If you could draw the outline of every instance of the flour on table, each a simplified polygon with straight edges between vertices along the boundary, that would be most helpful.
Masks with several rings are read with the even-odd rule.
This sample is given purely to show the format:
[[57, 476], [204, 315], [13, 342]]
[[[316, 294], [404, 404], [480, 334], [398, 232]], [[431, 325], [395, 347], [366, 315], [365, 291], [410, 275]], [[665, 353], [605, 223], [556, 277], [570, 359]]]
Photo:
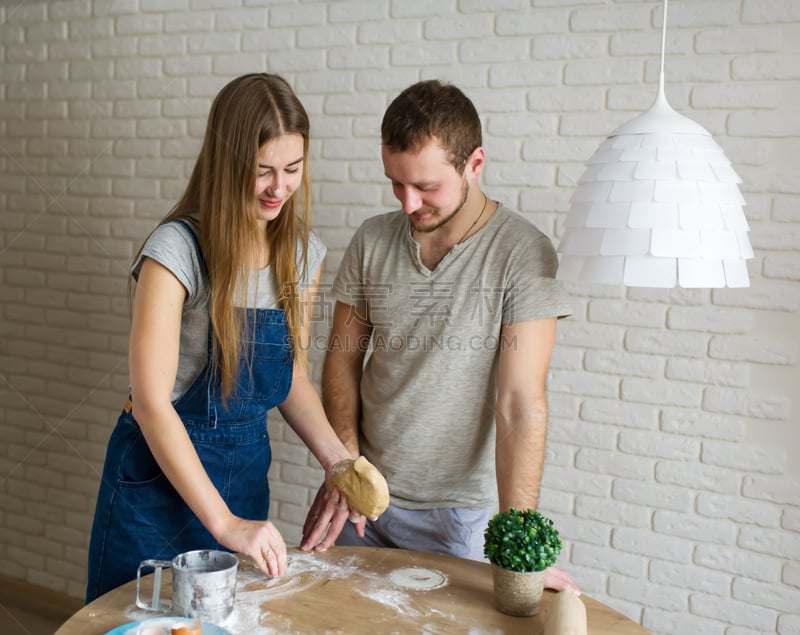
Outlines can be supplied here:
[[[241, 558], [237, 581], [235, 611], [220, 625], [233, 635], [301, 635], [291, 618], [269, 612], [269, 600], [284, 598], [331, 580], [348, 579], [353, 582], [353, 591], [381, 605], [385, 613], [394, 614], [403, 619], [414, 632], [431, 635], [441, 632], [441, 628], [425, 623], [432, 615], [456, 622], [455, 616], [427, 606], [417, 599], [418, 593], [446, 586], [449, 579], [439, 570], [417, 567], [396, 568], [387, 574], [380, 574], [364, 569], [362, 560], [355, 554], [337, 563], [326, 562], [312, 552], [290, 553], [287, 572], [282, 578], [270, 579], [248, 558]], [[134, 621], [154, 616], [154, 612], [144, 612], [133, 605], [124, 613]]]

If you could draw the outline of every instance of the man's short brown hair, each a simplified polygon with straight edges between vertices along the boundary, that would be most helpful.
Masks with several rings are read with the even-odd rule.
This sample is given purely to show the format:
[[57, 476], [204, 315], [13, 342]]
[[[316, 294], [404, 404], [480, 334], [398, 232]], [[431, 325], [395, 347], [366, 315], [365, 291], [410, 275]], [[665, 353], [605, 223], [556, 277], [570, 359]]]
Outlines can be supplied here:
[[471, 153], [482, 144], [481, 123], [475, 107], [462, 91], [453, 85], [443, 83], [438, 80], [427, 80], [416, 83], [402, 91], [392, 102], [386, 111], [381, 125], [382, 143], [393, 152], [417, 151], [434, 138], [447, 153], [449, 160], [461, 175]]

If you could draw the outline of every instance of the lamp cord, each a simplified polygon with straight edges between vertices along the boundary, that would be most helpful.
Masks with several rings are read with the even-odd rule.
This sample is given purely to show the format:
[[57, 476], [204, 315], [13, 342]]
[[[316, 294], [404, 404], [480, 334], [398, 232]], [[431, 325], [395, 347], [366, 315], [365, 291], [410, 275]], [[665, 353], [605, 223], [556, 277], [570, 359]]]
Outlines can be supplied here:
[[664, 91], [664, 66], [666, 42], [666, 30], [667, 16], [668, 0], [664, 0], [664, 5], [662, 25], [661, 59], [660, 60], [659, 87], [659, 91], [662, 95]]

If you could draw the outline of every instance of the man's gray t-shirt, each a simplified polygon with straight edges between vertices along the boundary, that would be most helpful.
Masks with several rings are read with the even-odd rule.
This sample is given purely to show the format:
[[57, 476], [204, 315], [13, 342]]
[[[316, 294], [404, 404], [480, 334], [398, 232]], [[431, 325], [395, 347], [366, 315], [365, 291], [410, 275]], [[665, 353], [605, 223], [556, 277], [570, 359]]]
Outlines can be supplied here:
[[[516, 343], [500, 341], [502, 326], [518, 322], [570, 315], [571, 307], [560, 283], [554, 279], [558, 261], [551, 241], [529, 222], [501, 205], [479, 232], [453, 248], [432, 272], [423, 265], [405, 213], [395, 212], [370, 218], [358, 229], [347, 250], [333, 286], [334, 299], [350, 305], [367, 306], [373, 331], [361, 382], [362, 418], [360, 425], [360, 451], [383, 472], [389, 484], [392, 502], [405, 508], [488, 507], [497, 499], [494, 465], [494, 416], [497, 388], [497, 365], [500, 348]], [[330, 341], [333, 347], [347, 344]]]
[[[172, 272], [187, 291], [182, 315], [178, 372], [171, 398], [173, 403], [188, 389], [205, 366], [208, 359], [208, 334], [209, 320], [208, 309], [209, 291], [196, 245], [190, 229], [180, 222], [168, 222], [156, 228], [146, 241], [141, 253], [131, 269], [131, 275], [137, 279], [144, 258], [148, 257], [158, 262]], [[248, 286], [248, 300], [240, 302], [249, 308], [272, 309], [279, 307], [270, 266], [257, 270], [252, 270]], [[301, 290], [306, 289], [316, 274], [326, 254], [326, 247], [312, 232], [309, 237], [308, 256], [308, 272], [300, 282]], [[301, 251], [298, 246], [297, 268], [302, 273]]]

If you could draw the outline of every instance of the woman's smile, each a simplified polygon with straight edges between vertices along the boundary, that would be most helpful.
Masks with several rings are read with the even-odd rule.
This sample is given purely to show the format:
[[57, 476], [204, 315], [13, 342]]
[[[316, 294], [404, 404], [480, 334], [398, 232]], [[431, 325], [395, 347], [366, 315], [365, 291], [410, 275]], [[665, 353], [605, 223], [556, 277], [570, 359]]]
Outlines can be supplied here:
[[273, 200], [263, 199], [259, 200], [261, 206], [268, 209], [274, 209], [279, 208], [283, 205], [284, 201], [283, 199]]

